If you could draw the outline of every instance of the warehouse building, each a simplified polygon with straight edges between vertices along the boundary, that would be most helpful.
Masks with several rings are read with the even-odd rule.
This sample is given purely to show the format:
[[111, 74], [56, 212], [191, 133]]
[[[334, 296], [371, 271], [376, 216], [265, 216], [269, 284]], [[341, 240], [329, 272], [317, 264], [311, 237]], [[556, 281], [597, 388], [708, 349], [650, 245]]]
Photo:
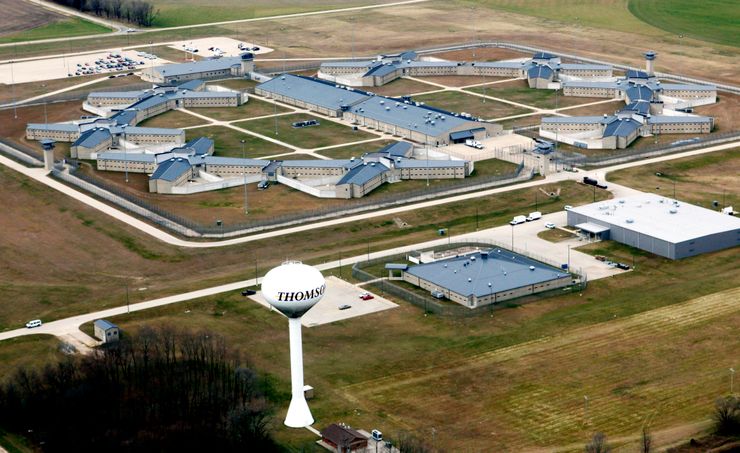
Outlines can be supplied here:
[[225, 57], [214, 59], [209, 59], [177, 64], [169, 64], [150, 68], [146, 68], [141, 71], [141, 76], [143, 80], [159, 84], [176, 84], [189, 81], [243, 77], [254, 71], [254, 58], [252, 53], [245, 53], [238, 57]]
[[671, 199], [655, 194], [646, 193], [639, 195], [611, 200], [572, 208], [567, 214], [568, 225], [577, 228], [584, 237], [595, 240], [603, 240], [610, 239], [670, 259], [679, 259], [733, 247], [740, 245], [740, 219], [691, 204]]
[[435, 146], [463, 142], [467, 139], [479, 140], [500, 134], [504, 131], [501, 125], [474, 120], [470, 117], [464, 116], [405, 100], [373, 95], [366, 92], [346, 87], [342, 88], [332, 83], [313, 78], [288, 74], [284, 74], [261, 84], [254, 89], [256, 93], [285, 103], [314, 111], [332, 117], [341, 117], [355, 124], [385, 132], [412, 141]]
[[503, 249], [488, 250], [408, 267], [402, 273], [403, 280], [428, 291], [436, 297], [445, 298], [469, 308], [473, 308], [495, 304], [508, 300], [570, 285], [573, 279], [568, 272]]

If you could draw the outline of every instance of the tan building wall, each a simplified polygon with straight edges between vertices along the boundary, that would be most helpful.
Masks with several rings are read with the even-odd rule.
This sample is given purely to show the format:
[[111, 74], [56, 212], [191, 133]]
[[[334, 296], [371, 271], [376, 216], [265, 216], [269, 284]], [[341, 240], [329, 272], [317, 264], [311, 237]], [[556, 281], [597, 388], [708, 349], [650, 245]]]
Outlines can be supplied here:
[[40, 128], [36, 129], [26, 128], [26, 138], [30, 140], [40, 140], [46, 138], [62, 142], [73, 142], [78, 139], [80, 135], [79, 131], [70, 132], [64, 131], [56, 131], [52, 129]]
[[650, 131], [655, 134], [670, 134], [693, 133], [710, 133], [713, 126], [713, 120], [712, 122], [678, 123], [671, 123], [651, 124]]
[[245, 175], [252, 175], [261, 174], [262, 168], [261, 166], [241, 166], [233, 165], [211, 164], [202, 164], [202, 167], [205, 172], [223, 177], [232, 177]]
[[185, 141], [185, 131], [180, 131], [179, 135], [144, 133], [126, 133], [126, 141], [130, 141], [136, 144], [149, 144], [170, 143], [183, 144]]
[[563, 96], [586, 97], [619, 98], [619, 90], [614, 88], [590, 87], [581, 87], [565, 86], [563, 89]]
[[127, 171], [133, 173], [141, 173], [150, 174], [154, 172], [156, 168], [156, 162], [133, 162], [129, 161], [128, 163], [122, 160], [103, 160], [97, 159], [97, 170], [121, 172]]

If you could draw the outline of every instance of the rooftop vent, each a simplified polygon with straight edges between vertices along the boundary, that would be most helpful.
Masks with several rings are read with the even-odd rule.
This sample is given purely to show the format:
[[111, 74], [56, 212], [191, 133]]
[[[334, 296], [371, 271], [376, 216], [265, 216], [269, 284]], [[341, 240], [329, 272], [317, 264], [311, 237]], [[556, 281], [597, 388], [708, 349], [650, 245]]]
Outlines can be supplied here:
[[627, 223], [631, 224], [634, 223], [634, 219], [632, 218], [627, 218], [626, 220], [626, 224]]
[[475, 261], [476, 259], [476, 257], [475, 256], [471, 256], [470, 259], [471, 261]]
[[670, 214], [675, 214], [679, 211], [675, 208], [671, 208], [669, 211]]
[[472, 282], [472, 278], [469, 278], [467, 279], [469, 283]]
[[536, 270], [535, 269], [535, 267], [533, 266], [529, 266], [529, 270], [532, 271]]

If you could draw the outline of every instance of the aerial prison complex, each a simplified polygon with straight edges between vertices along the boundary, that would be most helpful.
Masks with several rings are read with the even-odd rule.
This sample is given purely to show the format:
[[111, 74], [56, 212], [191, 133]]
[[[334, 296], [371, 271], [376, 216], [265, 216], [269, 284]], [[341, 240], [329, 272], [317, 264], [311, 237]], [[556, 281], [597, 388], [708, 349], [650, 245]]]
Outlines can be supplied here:
[[414, 51], [391, 55], [381, 55], [374, 60], [326, 62], [321, 65], [319, 77], [350, 86], [381, 86], [402, 76], [432, 76], [457, 75], [512, 77], [526, 79], [530, 88], [563, 90], [564, 96], [597, 97], [625, 100], [628, 106], [613, 115], [577, 117], [543, 117], [540, 129], [541, 136], [584, 148], [605, 149], [627, 148], [637, 137], [666, 133], [710, 133], [713, 127], [713, 118], [686, 113], [693, 107], [715, 103], [717, 98], [716, 87], [707, 85], [662, 83], [654, 76], [653, 67], [656, 54], [650, 51], [645, 53], [646, 71], [629, 70], [624, 77], [615, 77], [611, 66], [585, 63], [562, 63], [560, 57], [541, 51], [528, 58], [491, 62], [458, 62], [435, 59], [421, 60]]
[[[473, 162], [448, 157], [444, 160], [414, 158], [414, 149], [411, 143], [399, 142], [352, 159], [340, 160], [297, 160], [289, 161], [233, 158], [213, 156], [214, 144], [211, 139], [200, 137], [185, 143], [185, 132], [180, 129], [137, 127], [138, 122], [175, 108], [186, 107], [235, 107], [249, 100], [244, 93], [205, 86], [202, 80], [192, 80], [177, 86], [163, 86], [141, 91], [91, 93], [83, 105], [84, 109], [101, 116], [67, 123], [42, 124], [28, 123], [26, 133], [28, 139], [72, 142], [70, 155], [75, 159], [95, 160], [99, 170], [150, 174], [149, 190], [156, 193], [183, 194], [214, 190], [262, 181], [276, 181], [318, 197], [327, 198], [360, 198], [384, 183], [412, 179], [434, 179], [465, 178], [474, 171]], [[488, 130], [501, 131], [500, 126], [458, 118], [447, 112], [443, 114], [450, 119], [439, 119], [440, 111], [405, 104], [406, 109], [417, 116], [423, 132], [445, 141], [457, 137], [485, 137]], [[337, 96], [355, 96], [350, 100], [365, 100], [372, 97], [326, 85], [322, 82], [293, 76], [283, 76], [281, 82], [296, 80], [328, 89], [334, 98], [337, 109], [344, 101]], [[431, 117], [442, 123], [436, 127]], [[315, 93], [309, 87], [306, 93]]]

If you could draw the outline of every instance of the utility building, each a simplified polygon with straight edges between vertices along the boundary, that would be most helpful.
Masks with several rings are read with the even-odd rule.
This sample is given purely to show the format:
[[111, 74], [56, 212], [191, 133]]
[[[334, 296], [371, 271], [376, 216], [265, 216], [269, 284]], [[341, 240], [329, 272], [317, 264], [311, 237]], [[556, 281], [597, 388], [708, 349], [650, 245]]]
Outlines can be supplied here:
[[568, 225], [579, 229], [582, 235], [594, 239], [609, 239], [671, 259], [679, 259], [732, 247], [740, 245], [740, 219], [701, 207], [671, 199], [655, 194], [646, 194], [639, 195], [590, 204], [573, 208], [567, 212]]

